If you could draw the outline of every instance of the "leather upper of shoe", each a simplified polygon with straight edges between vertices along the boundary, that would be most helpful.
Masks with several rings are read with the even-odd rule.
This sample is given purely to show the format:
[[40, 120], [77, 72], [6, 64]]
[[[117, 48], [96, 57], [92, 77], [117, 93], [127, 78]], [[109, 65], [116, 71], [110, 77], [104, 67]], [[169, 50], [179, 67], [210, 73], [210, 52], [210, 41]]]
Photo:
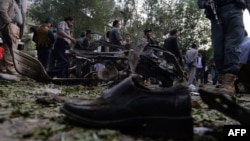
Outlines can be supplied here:
[[111, 120], [127, 118], [145, 117], [148, 116], [153, 117], [166, 116], [170, 117], [179, 116], [190, 116], [191, 112], [191, 100], [189, 95], [189, 91], [187, 87], [180, 85], [169, 88], [160, 89], [156, 90], [147, 88], [141, 85], [137, 81], [135, 77], [129, 77], [124, 80], [112, 88], [108, 89], [103, 92], [101, 97], [93, 100], [70, 100], [65, 102], [62, 108], [72, 113], [82, 117], [89, 118], [97, 120]]

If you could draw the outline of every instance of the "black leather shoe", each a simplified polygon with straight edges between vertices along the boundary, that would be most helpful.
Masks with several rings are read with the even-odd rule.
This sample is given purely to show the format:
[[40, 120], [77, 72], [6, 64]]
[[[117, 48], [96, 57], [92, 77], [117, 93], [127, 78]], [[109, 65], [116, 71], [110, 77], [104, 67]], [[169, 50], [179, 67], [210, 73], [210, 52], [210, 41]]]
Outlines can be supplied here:
[[155, 90], [149, 89], [139, 84], [135, 77], [128, 77], [117, 85], [110, 89], [104, 91], [101, 97], [93, 100], [67, 100], [61, 108], [61, 112], [67, 115], [71, 119], [76, 122], [86, 126], [98, 128], [106, 128], [119, 129], [126, 132], [154, 137], [163, 137], [177, 139], [190, 139], [193, 135], [193, 124], [191, 114], [191, 100], [189, 94], [188, 88], [184, 86], [177, 86], [170, 88]]
[[250, 111], [244, 108], [237, 104], [230, 98], [229, 98], [227, 94], [219, 93], [214, 93], [207, 91], [203, 89], [199, 89], [198, 91], [200, 94], [202, 101], [208, 105], [210, 109], [215, 109], [229, 117], [240, 122], [241, 124], [250, 125]]

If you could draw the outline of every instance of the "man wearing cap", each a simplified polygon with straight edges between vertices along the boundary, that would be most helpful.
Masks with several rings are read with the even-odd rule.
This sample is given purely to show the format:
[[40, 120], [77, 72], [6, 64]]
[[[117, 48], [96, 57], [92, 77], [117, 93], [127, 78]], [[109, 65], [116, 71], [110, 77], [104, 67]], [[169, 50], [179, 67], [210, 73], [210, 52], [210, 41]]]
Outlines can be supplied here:
[[43, 24], [39, 27], [38, 27], [34, 33], [34, 37], [33, 38], [36, 44], [37, 53], [38, 59], [41, 63], [45, 69], [47, 69], [49, 58], [50, 52], [54, 42], [55, 41], [53, 33], [51, 29], [52, 25], [52, 20], [50, 18], [46, 18]]
[[[153, 59], [158, 58], [153, 50], [148, 48], [144, 48], [142, 52], [140, 57], [141, 59], [141, 61], [147, 62], [150, 60], [148, 59]], [[145, 29], [144, 32], [145, 37], [148, 43], [147, 45], [150, 46], [155, 46], [159, 44], [152, 38], [152, 30], [150, 29]], [[149, 78], [149, 76], [144, 76], [144, 84], [146, 85], [150, 85], [151, 81]], [[152, 78], [153, 82], [154, 83], [158, 83], [157, 80], [153, 79]]]
[[[13, 49], [17, 49], [19, 40], [21, 38], [22, 34], [20, 34], [20, 29], [24, 26], [22, 26], [24, 22], [23, 16], [23, 12], [22, 8], [23, 4], [18, 1], [19, 3], [18, 3], [14, 0], [0, 0], [0, 29], [2, 36], [3, 41], [3, 45], [5, 52], [3, 58], [0, 62], [0, 72], [4, 73], [13, 74], [17, 74], [16, 70], [15, 70], [13, 62], [13, 58], [11, 54], [11, 50]], [[20, 4], [20, 8], [19, 5], [19, 4]]]
[[[178, 31], [177, 29], [173, 29], [169, 32], [169, 36], [164, 40], [164, 49], [174, 54], [176, 58], [182, 67], [184, 65], [184, 61], [181, 53], [179, 44], [178, 39]], [[167, 58], [166, 59], [167, 61]]]
[[83, 50], [90, 50], [90, 41], [92, 37], [92, 33], [93, 34], [91, 30], [86, 30], [86, 37], [84, 38], [82, 46], [83, 46]]
[[[85, 33], [84, 34], [84, 38], [83, 36], [81, 42], [79, 42], [79, 45], [76, 45], [75, 48], [76, 49], [88, 51], [90, 50], [90, 41], [92, 37], [92, 33], [93, 34], [91, 30], [87, 29], [89, 30], [87, 30], [81, 34]], [[90, 63], [86, 62], [88, 63], [86, 63], [82, 60], [77, 59], [76, 62], [77, 67], [76, 70], [76, 76], [78, 77], [82, 77], [88, 73], [90, 72]], [[83, 65], [84, 63], [84, 67]]]
[[[83, 50], [83, 40], [85, 39], [86, 33], [84, 30], [81, 34], [79, 39], [77, 39], [76, 43], [73, 49], [76, 51], [79, 50]], [[76, 57], [76, 76], [78, 77], [82, 77], [82, 69], [83, 61], [81, 59], [77, 59]]]
[[83, 43], [83, 41], [86, 35], [86, 33], [87, 32], [83, 31], [80, 36], [80, 38], [76, 40], [76, 45], [75, 43], [74, 49], [79, 49], [79, 50], [83, 49], [83, 45], [82, 47]]
[[[154, 46], [158, 45], [157, 41], [155, 41], [152, 37], [152, 30], [150, 29], [145, 29], [144, 31], [145, 37], [147, 40], [148, 44], [146, 44], [150, 46]], [[142, 51], [142, 55], [152, 58], [157, 58], [157, 57], [152, 49], [144, 48], [143, 53]]]

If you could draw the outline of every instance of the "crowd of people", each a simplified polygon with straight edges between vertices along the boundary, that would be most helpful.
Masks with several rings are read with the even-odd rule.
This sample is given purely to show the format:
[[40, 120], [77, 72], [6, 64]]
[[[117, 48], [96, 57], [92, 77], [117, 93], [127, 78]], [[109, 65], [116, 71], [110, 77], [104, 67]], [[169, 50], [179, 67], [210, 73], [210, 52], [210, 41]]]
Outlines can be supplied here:
[[188, 84], [189, 86], [192, 85], [200, 87], [203, 87], [204, 85], [205, 84], [210, 83], [213, 85], [217, 86], [220, 84], [219, 79], [219, 74], [216, 67], [213, 57], [214, 56], [208, 57], [206, 57], [205, 53], [204, 55], [204, 50], [198, 50], [198, 46], [196, 44], [192, 44], [191, 49], [189, 49], [186, 53], [185, 57], [186, 66], [188, 73]]
[[[205, 9], [206, 16], [210, 19], [212, 36], [211, 35], [213, 49], [214, 51], [213, 56], [205, 56], [202, 51], [198, 51], [198, 46], [195, 44], [190, 45], [190, 49], [183, 54], [182, 53], [181, 48], [178, 42], [178, 30], [176, 29], [169, 30], [169, 35], [163, 42], [163, 49], [168, 51], [174, 54], [178, 62], [183, 69], [187, 67], [188, 77], [188, 85], [197, 85], [198, 80], [200, 80], [199, 86], [202, 86], [208, 82], [208, 72], [211, 72], [212, 85], [218, 84], [219, 79], [221, 84], [221, 90], [225, 91], [231, 94], [234, 92], [231, 82], [233, 82], [243, 65], [239, 65], [240, 53], [240, 46], [247, 35], [244, 28], [242, 13], [242, 7], [236, 7], [241, 4], [231, 4], [231, 2], [225, 2], [221, 1], [216, 3], [218, 7], [219, 18], [213, 12], [211, 15], [211, 3], [205, 0], [198, 0], [197, 2], [200, 9]], [[24, 43], [24, 51], [34, 57], [37, 57], [45, 69], [51, 77], [68, 78], [69, 74], [68, 70], [70, 62], [69, 58], [66, 52], [74, 45], [73, 49], [80, 50], [89, 50], [93, 32], [89, 29], [82, 32], [79, 39], [75, 39], [71, 34], [71, 29], [74, 21], [72, 17], [66, 17], [55, 26], [56, 30], [56, 34], [52, 31], [53, 22], [51, 18], [46, 18], [41, 25], [34, 27], [30, 27], [29, 32], [22, 37], [19, 33], [19, 29], [18, 26], [22, 25], [22, 15], [20, 14], [18, 19], [14, 17], [13, 13], [9, 13], [6, 17], [12, 16], [12, 17], [5, 19], [5, 22], [1, 23], [2, 27], [2, 34], [7, 39], [2, 39], [6, 42], [9, 38], [13, 39], [6, 45], [13, 46], [17, 46], [17, 41], [20, 37]], [[106, 34], [106, 39], [109, 43], [127, 48], [131, 47], [130, 45], [132, 42], [130, 33], [125, 34], [123, 38], [120, 29], [120, 20], [113, 20], [112, 27]], [[4, 47], [5, 54], [0, 64], [0, 72], [9, 72], [12, 74], [16, 74], [13, 64], [13, 60], [9, 54], [9, 47]], [[90, 64], [82, 61], [81, 59], [76, 61], [77, 66], [76, 73], [76, 77], [82, 77], [90, 71]], [[139, 59], [145, 60], [159, 57], [160, 53], [148, 48], [144, 48]], [[144, 29], [144, 37], [147, 41], [149, 46], [159, 46], [159, 41], [153, 39], [152, 29]], [[6, 2], [12, 3], [13, 7], [1, 1], [3, 7], [9, 6], [10, 12], [11, 10], [21, 11], [17, 8], [21, 4], [11, 0], [6, 0]], [[122, 49], [114, 47], [102, 48], [101, 51], [119, 51]], [[151, 81], [154, 83], [159, 83], [145, 76], [145, 84]], [[234, 14], [228, 14], [228, 9], [233, 9], [233, 11], [237, 16], [229, 17]], [[6, 30], [16, 30], [10, 32], [18, 35], [8, 37], [10, 31], [4, 32]], [[243, 7], [249, 9], [248, 4]], [[227, 21], [231, 17], [234, 20]], [[3, 28], [8, 26], [10, 28]]]

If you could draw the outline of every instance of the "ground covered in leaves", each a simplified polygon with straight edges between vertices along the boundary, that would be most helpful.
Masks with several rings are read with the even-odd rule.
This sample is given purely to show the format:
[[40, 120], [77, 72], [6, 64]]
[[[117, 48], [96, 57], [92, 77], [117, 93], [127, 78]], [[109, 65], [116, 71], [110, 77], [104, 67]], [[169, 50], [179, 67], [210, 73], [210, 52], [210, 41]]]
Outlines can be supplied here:
[[[66, 99], [73, 98], [95, 98], [100, 96], [100, 93], [107, 87], [85, 87], [81, 85], [67, 86], [63, 86], [51, 84], [42, 84], [32, 81], [10, 82], [11, 81], [0, 80], [0, 140], [3, 141], [156, 141], [160, 141], [163, 139], [153, 139], [145, 137], [135, 137], [123, 134], [118, 131], [105, 129], [101, 130], [88, 129], [86, 128], [77, 126], [68, 121], [62, 113], [60, 113], [60, 107]], [[194, 119], [194, 127], [203, 127], [214, 128], [221, 125], [228, 124], [239, 124], [238, 122], [233, 120], [214, 110], [208, 109], [206, 105], [200, 100], [199, 96], [192, 96], [193, 104], [193, 108], [192, 115]], [[240, 98], [239, 99], [240, 104], [246, 108], [250, 108], [250, 100], [246, 99], [247, 95]]]

